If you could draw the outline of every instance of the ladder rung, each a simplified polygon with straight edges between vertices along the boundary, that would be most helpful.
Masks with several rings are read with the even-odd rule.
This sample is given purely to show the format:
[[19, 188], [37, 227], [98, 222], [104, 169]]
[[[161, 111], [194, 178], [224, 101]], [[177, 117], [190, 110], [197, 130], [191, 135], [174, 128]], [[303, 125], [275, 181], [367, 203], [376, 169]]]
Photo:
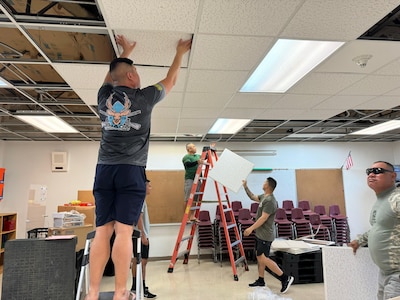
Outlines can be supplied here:
[[232, 209], [228, 207], [229, 208], [226, 208], [222, 211], [227, 212], [232, 211]]
[[182, 257], [184, 255], [189, 253], [189, 250], [184, 250], [186, 251], [179, 252], [177, 256], [177, 258]]
[[233, 242], [231, 245], [232, 248], [241, 243], [241, 240], [236, 240], [238, 241]]
[[233, 224], [227, 225], [227, 229], [229, 230], [230, 229], [236, 227], [236, 225], [234, 222]]
[[195, 210], [200, 209], [200, 206], [194, 206], [189, 209], [191, 210]]
[[194, 195], [200, 195], [204, 194], [204, 192], [195, 192]]
[[235, 262], [235, 265], [237, 265], [244, 261], [245, 261], [245, 257], [243, 256], [239, 257]]
[[193, 238], [193, 236], [189, 236], [191, 235], [184, 237], [180, 240], [183, 241], [189, 240]]

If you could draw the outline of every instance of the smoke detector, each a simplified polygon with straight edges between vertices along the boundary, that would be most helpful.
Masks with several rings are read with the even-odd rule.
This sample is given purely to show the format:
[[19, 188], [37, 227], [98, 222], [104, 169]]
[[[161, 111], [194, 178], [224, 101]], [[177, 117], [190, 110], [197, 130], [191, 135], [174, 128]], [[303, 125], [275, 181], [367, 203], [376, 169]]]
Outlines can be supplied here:
[[354, 61], [358, 66], [362, 68], [366, 67], [366, 66], [368, 62], [372, 57], [372, 55], [366, 54], [365, 54], [353, 58], [352, 61]]

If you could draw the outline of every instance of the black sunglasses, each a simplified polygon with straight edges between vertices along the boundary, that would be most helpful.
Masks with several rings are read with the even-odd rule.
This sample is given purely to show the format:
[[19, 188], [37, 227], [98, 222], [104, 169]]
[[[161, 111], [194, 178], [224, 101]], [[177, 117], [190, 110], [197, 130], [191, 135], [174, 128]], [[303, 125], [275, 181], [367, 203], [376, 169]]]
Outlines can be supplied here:
[[382, 174], [386, 172], [395, 172], [393, 171], [382, 168], [367, 168], [366, 170], [366, 174], [368, 175], [372, 173], [375, 174]]

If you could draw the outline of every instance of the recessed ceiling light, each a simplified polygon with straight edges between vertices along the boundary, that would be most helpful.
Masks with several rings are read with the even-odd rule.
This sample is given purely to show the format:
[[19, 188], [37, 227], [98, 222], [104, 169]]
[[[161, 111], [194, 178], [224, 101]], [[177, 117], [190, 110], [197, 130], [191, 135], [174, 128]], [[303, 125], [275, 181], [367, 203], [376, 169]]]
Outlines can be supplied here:
[[238, 132], [239, 131], [250, 122], [251, 122], [251, 119], [227, 119], [219, 118], [214, 124], [208, 132], [210, 134], [234, 134]]
[[20, 114], [13, 115], [22, 121], [27, 123], [43, 131], [50, 133], [77, 133], [78, 131], [73, 127], [59, 117], [51, 115], [46, 115], [46, 112], [42, 111], [25, 111]]
[[284, 39], [279, 39], [265, 57], [240, 90], [242, 92], [260, 92], [283, 93], [285, 92], [314, 68], [344, 44], [344, 42], [324, 41], [296, 40]]

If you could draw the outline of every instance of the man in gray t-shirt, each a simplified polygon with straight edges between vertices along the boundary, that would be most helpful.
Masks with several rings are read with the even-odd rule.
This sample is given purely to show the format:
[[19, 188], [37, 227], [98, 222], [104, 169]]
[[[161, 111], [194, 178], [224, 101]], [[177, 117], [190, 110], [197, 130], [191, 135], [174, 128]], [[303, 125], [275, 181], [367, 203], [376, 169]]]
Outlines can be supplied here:
[[95, 197], [96, 211], [96, 234], [92, 243], [90, 253], [90, 275], [89, 292], [85, 299], [89, 300], [98, 299], [101, 280], [106, 263], [110, 255], [110, 238], [115, 230], [115, 239], [111, 255], [115, 269], [115, 299], [129, 299], [129, 290], [126, 289], [133, 248], [132, 241], [133, 225], [137, 224], [146, 193], [145, 179], [145, 168], [147, 160], [150, 132], [151, 113], [155, 104], [168, 94], [176, 83], [183, 57], [189, 50], [191, 46], [191, 40], [179, 41], [176, 48], [176, 54], [165, 78], [159, 82], [144, 89], [140, 89], [140, 78], [132, 60], [128, 58], [137, 43], [131, 43], [123, 36], [117, 36], [116, 41], [123, 49], [120, 57], [113, 60], [110, 64], [110, 69], [98, 94], [98, 108], [102, 126], [102, 134], [98, 156], [93, 192]]

